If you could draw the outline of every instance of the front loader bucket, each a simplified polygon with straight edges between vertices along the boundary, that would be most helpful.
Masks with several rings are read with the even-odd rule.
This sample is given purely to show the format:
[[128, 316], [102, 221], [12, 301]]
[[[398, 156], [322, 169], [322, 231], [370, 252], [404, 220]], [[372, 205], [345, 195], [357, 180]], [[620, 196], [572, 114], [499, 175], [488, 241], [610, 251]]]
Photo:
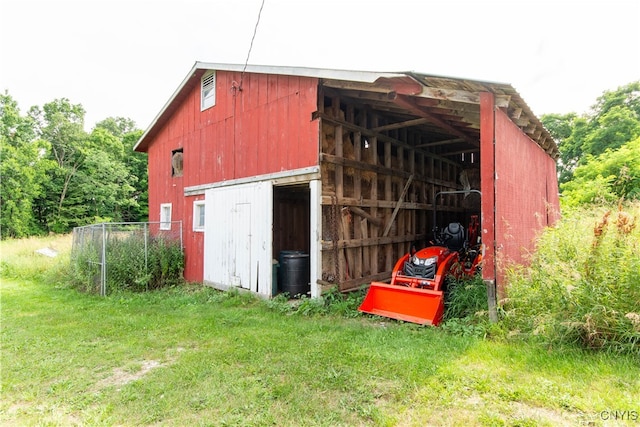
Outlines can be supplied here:
[[362, 312], [424, 325], [438, 326], [442, 318], [444, 307], [444, 301], [443, 292], [419, 288], [414, 288], [394, 285], [378, 282], [372, 282], [366, 296], [358, 310]]

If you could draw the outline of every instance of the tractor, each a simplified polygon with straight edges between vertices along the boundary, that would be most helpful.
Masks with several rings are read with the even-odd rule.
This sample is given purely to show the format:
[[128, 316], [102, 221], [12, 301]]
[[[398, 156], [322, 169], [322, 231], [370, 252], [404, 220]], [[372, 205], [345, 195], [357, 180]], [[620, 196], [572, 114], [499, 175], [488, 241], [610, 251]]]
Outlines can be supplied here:
[[419, 324], [436, 326], [441, 322], [444, 311], [444, 302], [448, 282], [452, 277], [458, 279], [464, 276], [470, 277], [480, 272], [483, 254], [483, 247], [479, 233], [479, 215], [471, 215], [467, 231], [459, 222], [452, 222], [440, 230], [436, 225], [436, 202], [439, 196], [448, 194], [481, 193], [477, 190], [438, 192], [434, 198], [433, 237], [431, 245], [417, 251], [413, 249], [398, 260], [393, 269], [390, 283], [372, 282], [358, 311]]

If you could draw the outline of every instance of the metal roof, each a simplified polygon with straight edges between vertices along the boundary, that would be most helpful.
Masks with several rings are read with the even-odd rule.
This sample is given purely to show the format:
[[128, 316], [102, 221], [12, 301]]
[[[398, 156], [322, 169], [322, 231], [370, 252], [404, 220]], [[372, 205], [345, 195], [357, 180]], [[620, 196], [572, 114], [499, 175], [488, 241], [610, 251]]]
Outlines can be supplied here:
[[405, 126], [420, 126], [442, 138], [453, 137], [459, 139], [459, 150], [478, 146], [480, 121], [479, 108], [480, 92], [490, 92], [494, 94], [497, 106], [507, 113], [514, 123], [554, 159], [559, 156], [558, 148], [551, 136], [518, 93], [510, 84], [432, 75], [415, 72], [380, 72], [277, 66], [230, 64], [196, 62], [178, 87], [138, 141], [133, 150], [145, 151], [149, 143], [192, 89], [200, 83], [200, 78], [206, 71], [211, 70], [318, 78], [325, 91], [339, 93], [342, 98], [349, 98], [356, 102], [366, 104], [393, 117], [398, 123], [397, 128]]

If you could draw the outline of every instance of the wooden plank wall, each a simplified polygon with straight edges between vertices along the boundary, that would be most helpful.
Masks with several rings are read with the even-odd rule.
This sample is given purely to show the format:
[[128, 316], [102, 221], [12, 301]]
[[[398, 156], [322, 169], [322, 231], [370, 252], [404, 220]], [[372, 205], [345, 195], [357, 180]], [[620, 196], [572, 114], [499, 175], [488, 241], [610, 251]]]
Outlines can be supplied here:
[[[418, 147], [426, 136], [406, 128], [379, 132], [371, 130], [388, 123], [385, 117], [360, 106], [345, 103], [337, 96], [320, 102], [318, 115], [321, 123], [321, 150], [320, 159], [322, 182], [322, 286], [338, 286], [343, 291], [354, 290], [369, 282], [389, 279], [396, 261], [414, 245], [422, 248], [431, 237], [434, 193], [459, 189], [457, 182], [461, 170], [459, 164]], [[453, 213], [462, 211], [458, 197], [446, 197], [438, 202], [438, 210]]]

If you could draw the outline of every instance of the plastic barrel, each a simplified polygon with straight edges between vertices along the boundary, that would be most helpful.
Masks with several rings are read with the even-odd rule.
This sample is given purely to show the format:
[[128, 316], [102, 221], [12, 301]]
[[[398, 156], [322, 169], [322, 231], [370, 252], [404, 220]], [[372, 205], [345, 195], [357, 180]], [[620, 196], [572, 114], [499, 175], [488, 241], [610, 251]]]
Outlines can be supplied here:
[[282, 287], [282, 269], [284, 256], [288, 255], [297, 254], [304, 254], [305, 252], [301, 250], [282, 250], [279, 254], [278, 262], [277, 283], [278, 291], [285, 292]]
[[310, 290], [310, 259], [309, 254], [299, 253], [281, 254], [280, 270], [281, 280], [281, 290], [288, 293], [290, 297], [294, 297], [298, 295], [306, 295]]

